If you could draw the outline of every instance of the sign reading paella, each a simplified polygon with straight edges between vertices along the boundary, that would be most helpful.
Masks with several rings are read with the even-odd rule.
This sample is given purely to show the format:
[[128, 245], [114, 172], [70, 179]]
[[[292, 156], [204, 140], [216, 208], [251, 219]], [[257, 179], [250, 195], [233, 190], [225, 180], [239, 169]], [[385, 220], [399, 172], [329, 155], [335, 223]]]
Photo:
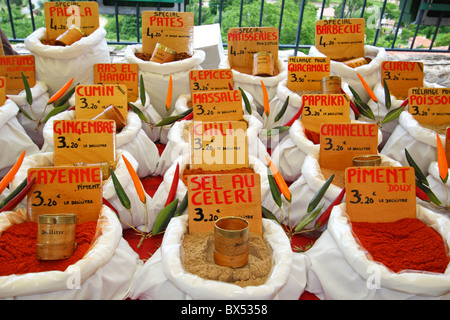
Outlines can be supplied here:
[[423, 86], [424, 73], [423, 70], [423, 62], [395, 61], [382, 61], [381, 78], [381, 85], [385, 80], [389, 90], [390, 94], [394, 96], [398, 99], [406, 99], [410, 88], [419, 87]]
[[408, 102], [409, 104], [408, 109], [409, 113], [421, 124], [441, 126], [450, 123], [450, 111], [448, 107], [450, 103], [450, 88], [430, 88], [418, 87], [418, 88], [409, 88]]
[[323, 78], [330, 75], [330, 57], [301, 57], [291, 56], [288, 61], [288, 78], [287, 87], [292, 91], [321, 91], [321, 83]]

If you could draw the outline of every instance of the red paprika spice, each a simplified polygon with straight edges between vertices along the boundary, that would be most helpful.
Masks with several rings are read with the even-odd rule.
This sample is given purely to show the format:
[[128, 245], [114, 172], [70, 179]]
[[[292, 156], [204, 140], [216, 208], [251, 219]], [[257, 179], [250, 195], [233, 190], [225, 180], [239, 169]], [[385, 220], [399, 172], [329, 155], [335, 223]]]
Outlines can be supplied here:
[[398, 272], [402, 270], [410, 270], [425, 271], [439, 273], [444, 273], [447, 267], [449, 262], [444, 241], [441, 235], [418, 219], [409, 218], [405, 218], [392, 222], [382, 222], [378, 223], [360, 222], [352, 222], [352, 228], [354, 233], [362, 245], [372, 257], [374, 261], [380, 262], [394, 272]]
[[51, 261], [39, 260], [36, 257], [36, 248], [38, 224], [34, 222], [21, 223], [12, 226], [5, 230], [0, 237], [0, 276], [6, 276], [14, 274], [23, 274], [36, 272], [57, 271], [63, 271], [69, 266], [75, 263], [83, 257], [88, 250], [96, 231], [97, 221], [88, 221], [83, 223], [77, 224], [75, 241], [77, 242], [77, 247], [74, 253], [70, 258], [62, 260], [55, 260]]

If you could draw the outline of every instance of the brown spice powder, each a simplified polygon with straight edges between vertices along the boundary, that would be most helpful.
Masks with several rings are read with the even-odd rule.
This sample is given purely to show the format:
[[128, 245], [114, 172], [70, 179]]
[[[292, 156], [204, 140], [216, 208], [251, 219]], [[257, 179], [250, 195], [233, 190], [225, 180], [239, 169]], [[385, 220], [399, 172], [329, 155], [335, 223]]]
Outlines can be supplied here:
[[439, 125], [423, 124], [419, 124], [423, 127], [431, 130], [434, 131], [439, 134], [444, 135], [446, 134], [446, 128], [450, 126], [450, 124], [448, 123], [444, 123], [446, 124]]
[[183, 252], [182, 255], [182, 263], [186, 271], [205, 279], [232, 283], [242, 287], [251, 286], [256, 286], [264, 284], [272, 268], [272, 252], [270, 247], [262, 236], [258, 234], [250, 232], [248, 241], [249, 249], [248, 263], [243, 267], [234, 269], [227, 267], [216, 265], [214, 261], [214, 232], [201, 233], [185, 234], [182, 243]]
[[[151, 60], [152, 54], [139, 52], [136, 52], [135, 55], [138, 59], [140, 59], [144, 61], [149, 61]], [[191, 57], [190, 55], [184, 52], [180, 53], [177, 53], [175, 57], [174, 61], [180, 61]]]

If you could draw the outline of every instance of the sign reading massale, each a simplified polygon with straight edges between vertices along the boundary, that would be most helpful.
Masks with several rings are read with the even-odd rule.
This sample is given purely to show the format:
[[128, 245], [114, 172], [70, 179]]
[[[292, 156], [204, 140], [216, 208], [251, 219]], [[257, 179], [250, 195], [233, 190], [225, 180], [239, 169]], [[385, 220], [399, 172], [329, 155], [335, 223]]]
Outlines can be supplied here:
[[415, 173], [413, 167], [379, 167], [351, 167], [346, 169], [345, 176], [346, 200], [346, 211], [351, 221], [374, 222], [390, 222], [405, 218], [416, 218]]
[[188, 176], [188, 191], [189, 199], [188, 203], [189, 217], [189, 233], [214, 231], [214, 222], [218, 219], [225, 216], [239, 216], [246, 219], [249, 223], [249, 231], [262, 234], [261, 193], [260, 174], [250, 173], [231, 173], [227, 174], [193, 175]]
[[99, 11], [97, 2], [93, 1], [49, 1], [44, 3], [44, 9], [46, 29], [47, 36], [47, 40], [53, 40], [66, 31], [70, 26], [74, 25], [80, 28], [87, 36], [94, 32], [99, 26]]
[[33, 55], [7, 55], [5, 56], [0, 56], [0, 75], [6, 78], [6, 94], [10, 94], [15, 95], [19, 94], [25, 87], [24, 82], [22, 77], [22, 73], [23, 73], [31, 89], [36, 84], [35, 67], [35, 60]]
[[144, 11], [142, 14], [142, 53], [152, 54], [157, 43], [165, 45], [178, 53], [185, 53], [192, 57], [194, 50], [193, 36], [194, 32], [194, 16], [192, 12], [153, 11]]
[[423, 86], [424, 73], [423, 70], [423, 62], [397, 61], [383, 61], [381, 67], [381, 85], [385, 81], [389, 89], [390, 94], [396, 97], [396, 99], [406, 99], [410, 88], [419, 87]]
[[129, 102], [134, 102], [138, 99], [139, 95], [138, 90], [138, 64], [118, 63], [102, 63], [100, 64], [94, 64], [94, 84], [124, 84], [127, 88], [127, 97]]
[[41, 214], [68, 213], [73, 213], [77, 214], [77, 223], [94, 220], [97, 220], [102, 206], [102, 171], [100, 165], [88, 165], [84, 166], [71, 166], [49, 167], [32, 168], [28, 169], [27, 179], [36, 178], [27, 196], [27, 207], [28, 220], [37, 222], [37, 217]]
[[242, 95], [240, 90], [222, 90], [218, 91], [204, 91], [192, 92], [191, 99], [193, 110], [193, 117], [194, 121], [236, 121], [243, 120]]
[[121, 113], [126, 120], [127, 118], [128, 109], [127, 90], [126, 86], [121, 84], [108, 85], [77, 85], [75, 89], [75, 119], [91, 119], [99, 114], [110, 105], [114, 105]]

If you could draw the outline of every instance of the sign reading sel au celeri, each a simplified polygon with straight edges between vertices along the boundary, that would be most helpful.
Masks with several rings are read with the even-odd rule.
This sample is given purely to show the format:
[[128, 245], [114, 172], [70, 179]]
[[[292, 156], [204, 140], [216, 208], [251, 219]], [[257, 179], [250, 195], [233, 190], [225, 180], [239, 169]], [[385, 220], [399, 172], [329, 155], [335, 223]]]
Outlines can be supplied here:
[[122, 84], [126, 86], [127, 90], [127, 97], [129, 102], [135, 102], [138, 98], [138, 64], [118, 63], [104, 63], [100, 64], [94, 64], [94, 84]]
[[262, 234], [261, 193], [260, 177], [259, 174], [249, 173], [232, 173], [228, 174], [194, 175], [188, 176], [188, 191], [189, 199], [188, 203], [189, 219], [189, 233], [214, 231], [214, 222], [218, 219], [225, 216], [239, 216], [246, 219], [249, 223], [249, 231]]

